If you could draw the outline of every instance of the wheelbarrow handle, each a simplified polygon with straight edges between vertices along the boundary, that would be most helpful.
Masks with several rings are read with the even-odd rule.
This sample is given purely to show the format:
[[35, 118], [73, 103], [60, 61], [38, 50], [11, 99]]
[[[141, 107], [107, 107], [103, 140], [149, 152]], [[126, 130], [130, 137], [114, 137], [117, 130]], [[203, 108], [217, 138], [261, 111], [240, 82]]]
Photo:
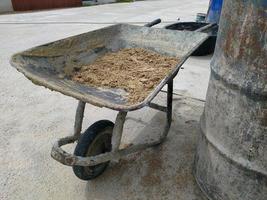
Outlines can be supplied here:
[[217, 25], [216, 23], [212, 23], [208, 24], [194, 31], [195, 32], [201, 32], [209, 29]]
[[159, 18], [155, 20], [144, 25], [146, 27], [151, 27], [160, 23], [161, 23], [161, 19]]

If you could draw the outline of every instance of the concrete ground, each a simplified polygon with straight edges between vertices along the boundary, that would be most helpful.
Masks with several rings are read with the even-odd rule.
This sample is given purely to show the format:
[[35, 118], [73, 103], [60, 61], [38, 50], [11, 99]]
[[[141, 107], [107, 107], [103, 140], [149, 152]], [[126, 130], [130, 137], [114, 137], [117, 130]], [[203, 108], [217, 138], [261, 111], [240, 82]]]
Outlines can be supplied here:
[[[174, 96], [174, 108], [173, 123], [167, 141], [160, 146], [134, 154], [123, 159], [117, 164], [112, 164], [102, 176], [93, 181], [84, 182], [75, 177], [70, 167], [64, 166], [53, 160], [50, 156], [51, 146], [56, 139], [71, 134], [73, 129], [73, 122], [77, 100], [41, 87], [36, 86], [10, 66], [9, 61], [10, 56], [15, 53], [31, 47], [119, 22], [126, 22], [140, 25], [159, 17], [165, 22], [173, 22], [179, 17], [183, 21], [194, 20], [197, 12], [206, 12], [208, 5], [208, 0], [203, 1], [195, 0], [191, 1], [181, 0], [159, 0], [88, 7], [37, 12], [10, 15], [0, 15], [0, 114], [0, 199], [55, 199], [59, 200], [76, 199], [164, 199], [197, 200], [202, 199], [201, 194], [194, 181], [192, 173], [192, 165], [198, 131], [198, 121], [203, 109], [209, 74], [209, 64], [211, 56], [189, 58], [174, 82], [175, 93], [180, 94]], [[138, 111], [132, 112], [128, 115], [126, 126], [124, 130], [123, 144], [138, 143], [148, 139], [157, 139], [161, 131], [165, 114], [145, 108]], [[106, 109], [102, 109], [88, 105], [86, 109], [83, 130], [94, 122], [101, 119], [115, 120], [116, 112]], [[156, 101], [164, 103], [164, 93], [160, 93]], [[71, 152], [74, 147], [67, 147]], [[168, 24], [162, 23], [158, 27]], [[193, 97], [201, 100], [192, 99]]]

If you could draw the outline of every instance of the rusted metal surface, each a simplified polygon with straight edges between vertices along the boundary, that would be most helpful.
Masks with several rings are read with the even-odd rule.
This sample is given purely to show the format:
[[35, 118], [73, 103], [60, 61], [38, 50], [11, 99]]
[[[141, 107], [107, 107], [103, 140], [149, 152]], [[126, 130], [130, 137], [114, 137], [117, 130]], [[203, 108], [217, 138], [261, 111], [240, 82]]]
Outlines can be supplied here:
[[80, 137], [82, 128], [82, 123], [84, 115], [85, 105], [85, 103], [81, 101], [79, 101], [77, 108], [75, 117], [74, 132], [74, 137], [78, 139]]
[[73, 7], [82, 6], [82, 0], [40, 0], [12, 0], [13, 9], [16, 11], [20, 11], [35, 10], [49, 9], [56, 8]]
[[[170, 30], [150, 28], [123, 24], [116, 25], [93, 31], [40, 46], [18, 54], [14, 55], [11, 60], [11, 64], [15, 67], [34, 83], [62, 93], [88, 103], [101, 107], [105, 107], [121, 111], [128, 111], [138, 109], [148, 105], [151, 100], [155, 97], [165, 84], [177, 74], [181, 66], [191, 54], [202, 42], [206, 40], [208, 36], [204, 33], [171, 31]], [[133, 105], [127, 104], [126, 92], [118, 89], [112, 89], [96, 88], [84, 85], [71, 81], [69, 77], [72, 72], [77, 68], [94, 61], [96, 57], [110, 51], [116, 51], [123, 48], [132, 48], [137, 47], [153, 50], [161, 54], [180, 57], [178, 62], [177, 60], [177, 65], [160, 83], [143, 102]]]
[[[112, 160], [118, 160], [123, 157], [128, 155], [148, 148], [159, 144], [163, 141], [161, 140], [157, 140], [159, 141], [155, 141], [147, 143], [134, 145], [129, 147], [112, 152], [108, 152], [94, 156], [88, 157], [82, 157], [73, 155], [66, 152], [59, 147], [57, 142], [53, 147], [51, 153], [51, 155], [54, 159], [63, 164], [69, 166], [75, 166], [73, 165], [80, 166], [94, 166]], [[65, 143], [68, 144], [70, 143]]]
[[215, 53], [211, 65], [211, 74], [205, 107], [205, 110], [201, 119], [201, 134], [197, 153], [195, 161], [195, 176], [198, 183], [204, 192], [210, 199], [217, 200], [249, 200], [253, 199], [262, 200], [267, 200], [267, 116], [266, 114], [267, 104], [267, 1], [260, 0], [258, 1], [226, 0], [224, 6], [220, 24], [220, 28]]

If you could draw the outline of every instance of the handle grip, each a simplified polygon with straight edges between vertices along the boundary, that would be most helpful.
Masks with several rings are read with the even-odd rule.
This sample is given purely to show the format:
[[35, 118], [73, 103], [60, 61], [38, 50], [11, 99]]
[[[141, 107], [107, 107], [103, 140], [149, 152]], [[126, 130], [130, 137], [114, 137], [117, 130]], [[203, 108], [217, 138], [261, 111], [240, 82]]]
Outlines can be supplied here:
[[160, 23], [161, 23], [161, 19], [159, 18], [155, 20], [144, 25], [146, 27], [151, 27]]

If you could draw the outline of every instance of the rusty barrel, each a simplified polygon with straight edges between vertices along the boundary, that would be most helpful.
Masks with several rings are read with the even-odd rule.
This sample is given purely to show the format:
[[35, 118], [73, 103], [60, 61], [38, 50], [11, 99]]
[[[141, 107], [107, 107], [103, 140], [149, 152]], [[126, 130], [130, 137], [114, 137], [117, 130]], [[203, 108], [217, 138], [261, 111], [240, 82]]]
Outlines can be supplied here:
[[194, 173], [197, 183], [205, 194], [212, 200], [267, 200], [267, 0], [225, 0], [223, 7], [215, 53], [211, 63], [211, 73], [204, 111], [200, 121], [201, 132], [194, 165]]

